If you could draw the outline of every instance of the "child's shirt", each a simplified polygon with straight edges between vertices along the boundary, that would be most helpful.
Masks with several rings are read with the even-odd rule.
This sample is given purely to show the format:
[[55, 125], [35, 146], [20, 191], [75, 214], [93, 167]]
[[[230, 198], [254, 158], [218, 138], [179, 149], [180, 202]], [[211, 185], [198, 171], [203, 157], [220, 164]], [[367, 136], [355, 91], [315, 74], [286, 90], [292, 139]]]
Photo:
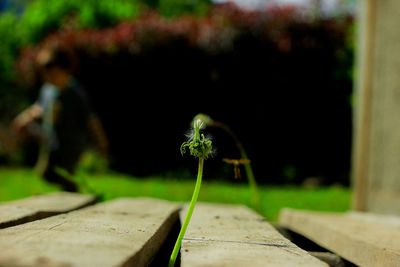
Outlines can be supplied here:
[[43, 144], [49, 152], [53, 152], [58, 151], [62, 153], [78, 154], [84, 150], [88, 143], [88, 123], [89, 117], [92, 113], [91, 107], [85, 92], [74, 79], [71, 79], [66, 88], [60, 90], [53, 85], [47, 83], [42, 86], [38, 100], [35, 102], [43, 108], [42, 132], [45, 142]]

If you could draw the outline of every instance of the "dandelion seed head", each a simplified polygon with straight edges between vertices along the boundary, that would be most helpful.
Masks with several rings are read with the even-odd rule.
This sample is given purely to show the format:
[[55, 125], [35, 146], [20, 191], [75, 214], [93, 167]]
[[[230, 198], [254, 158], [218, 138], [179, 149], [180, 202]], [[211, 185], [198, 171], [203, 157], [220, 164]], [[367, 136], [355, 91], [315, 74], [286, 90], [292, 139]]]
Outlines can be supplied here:
[[203, 123], [204, 128], [210, 125], [213, 121], [211, 117], [205, 114], [201, 113], [200, 113], [196, 115], [193, 120], [194, 122], [198, 120], [199, 118]]
[[190, 148], [189, 149], [191, 155], [196, 157], [205, 159], [212, 155], [213, 154], [212, 143], [211, 139], [207, 137], [207, 139], [204, 134], [200, 134], [200, 129], [204, 128], [204, 124], [201, 119], [198, 119], [193, 122], [193, 127], [190, 132], [186, 134], [188, 141], [187, 141], [182, 144], [180, 149], [182, 154], [186, 153], [186, 148]]
[[194, 123], [193, 127], [195, 130], [195, 132], [197, 128], [199, 130], [202, 129], [204, 124], [202, 120], [200, 119], [198, 119], [194, 121]]

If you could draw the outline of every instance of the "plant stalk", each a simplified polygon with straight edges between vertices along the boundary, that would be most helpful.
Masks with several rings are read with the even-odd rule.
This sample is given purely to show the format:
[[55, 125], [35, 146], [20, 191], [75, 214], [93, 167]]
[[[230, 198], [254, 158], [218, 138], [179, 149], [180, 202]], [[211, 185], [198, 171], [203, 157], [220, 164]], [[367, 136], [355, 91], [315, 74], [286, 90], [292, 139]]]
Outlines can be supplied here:
[[[251, 190], [252, 200], [253, 205], [256, 211], [261, 212], [260, 199], [258, 192], [258, 188], [253, 171], [251, 165], [251, 163], [245, 163], [244, 166]], [[214, 121], [209, 125], [211, 126], [220, 128], [227, 132], [232, 138], [234, 141], [240, 153], [241, 158], [246, 159], [248, 159], [247, 154], [242, 144], [239, 140], [238, 138], [227, 124], [218, 121]]]
[[203, 158], [199, 158], [198, 174], [195, 187], [189, 207], [184, 221], [182, 226], [180, 232], [169, 261], [168, 267], [174, 267], [175, 262], [181, 246], [181, 243], [187, 228], [193, 212], [199, 193], [201, 185], [202, 179], [204, 160]]
[[[260, 201], [258, 192], [258, 188], [254, 175], [251, 165], [250, 164], [252, 163], [245, 163], [244, 166], [246, 174], [247, 177], [252, 191], [252, 202], [256, 211], [261, 212]], [[244, 159], [248, 159], [247, 155], [244, 149], [241, 149], [240, 152], [242, 158]]]

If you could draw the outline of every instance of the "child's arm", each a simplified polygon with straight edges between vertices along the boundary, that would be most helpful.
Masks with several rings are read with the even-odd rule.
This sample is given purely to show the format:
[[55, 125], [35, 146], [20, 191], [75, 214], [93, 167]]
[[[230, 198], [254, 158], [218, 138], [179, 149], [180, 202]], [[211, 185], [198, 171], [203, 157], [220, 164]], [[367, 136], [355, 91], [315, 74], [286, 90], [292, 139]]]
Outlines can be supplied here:
[[21, 133], [23, 132], [28, 124], [36, 120], [41, 118], [43, 114], [43, 108], [37, 104], [33, 104], [33, 105], [26, 109], [17, 116], [13, 121], [11, 125], [12, 128], [18, 132]]

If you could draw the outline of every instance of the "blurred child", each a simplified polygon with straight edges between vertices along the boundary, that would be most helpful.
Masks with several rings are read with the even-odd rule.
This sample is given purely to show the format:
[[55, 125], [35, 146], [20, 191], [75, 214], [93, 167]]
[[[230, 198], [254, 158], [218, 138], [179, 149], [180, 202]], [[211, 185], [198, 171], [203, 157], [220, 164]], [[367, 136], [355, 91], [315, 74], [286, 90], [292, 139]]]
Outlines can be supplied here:
[[72, 72], [71, 59], [67, 53], [62, 51], [53, 51], [48, 49], [44, 49], [38, 53], [37, 61], [42, 77], [45, 82], [40, 91], [37, 101], [31, 106], [19, 114], [12, 123], [12, 127], [18, 132], [23, 135], [27, 135], [36, 138], [40, 144], [39, 158], [35, 167], [44, 178], [49, 182], [59, 184], [66, 191], [76, 192], [78, 189], [76, 184], [62, 176], [56, 171], [57, 167], [62, 168], [72, 174], [79, 159], [81, 154], [87, 147], [89, 143], [90, 137], [92, 137], [101, 153], [106, 155], [108, 148], [108, 142], [100, 121], [93, 111], [91, 107], [85, 91], [73, 77]]

